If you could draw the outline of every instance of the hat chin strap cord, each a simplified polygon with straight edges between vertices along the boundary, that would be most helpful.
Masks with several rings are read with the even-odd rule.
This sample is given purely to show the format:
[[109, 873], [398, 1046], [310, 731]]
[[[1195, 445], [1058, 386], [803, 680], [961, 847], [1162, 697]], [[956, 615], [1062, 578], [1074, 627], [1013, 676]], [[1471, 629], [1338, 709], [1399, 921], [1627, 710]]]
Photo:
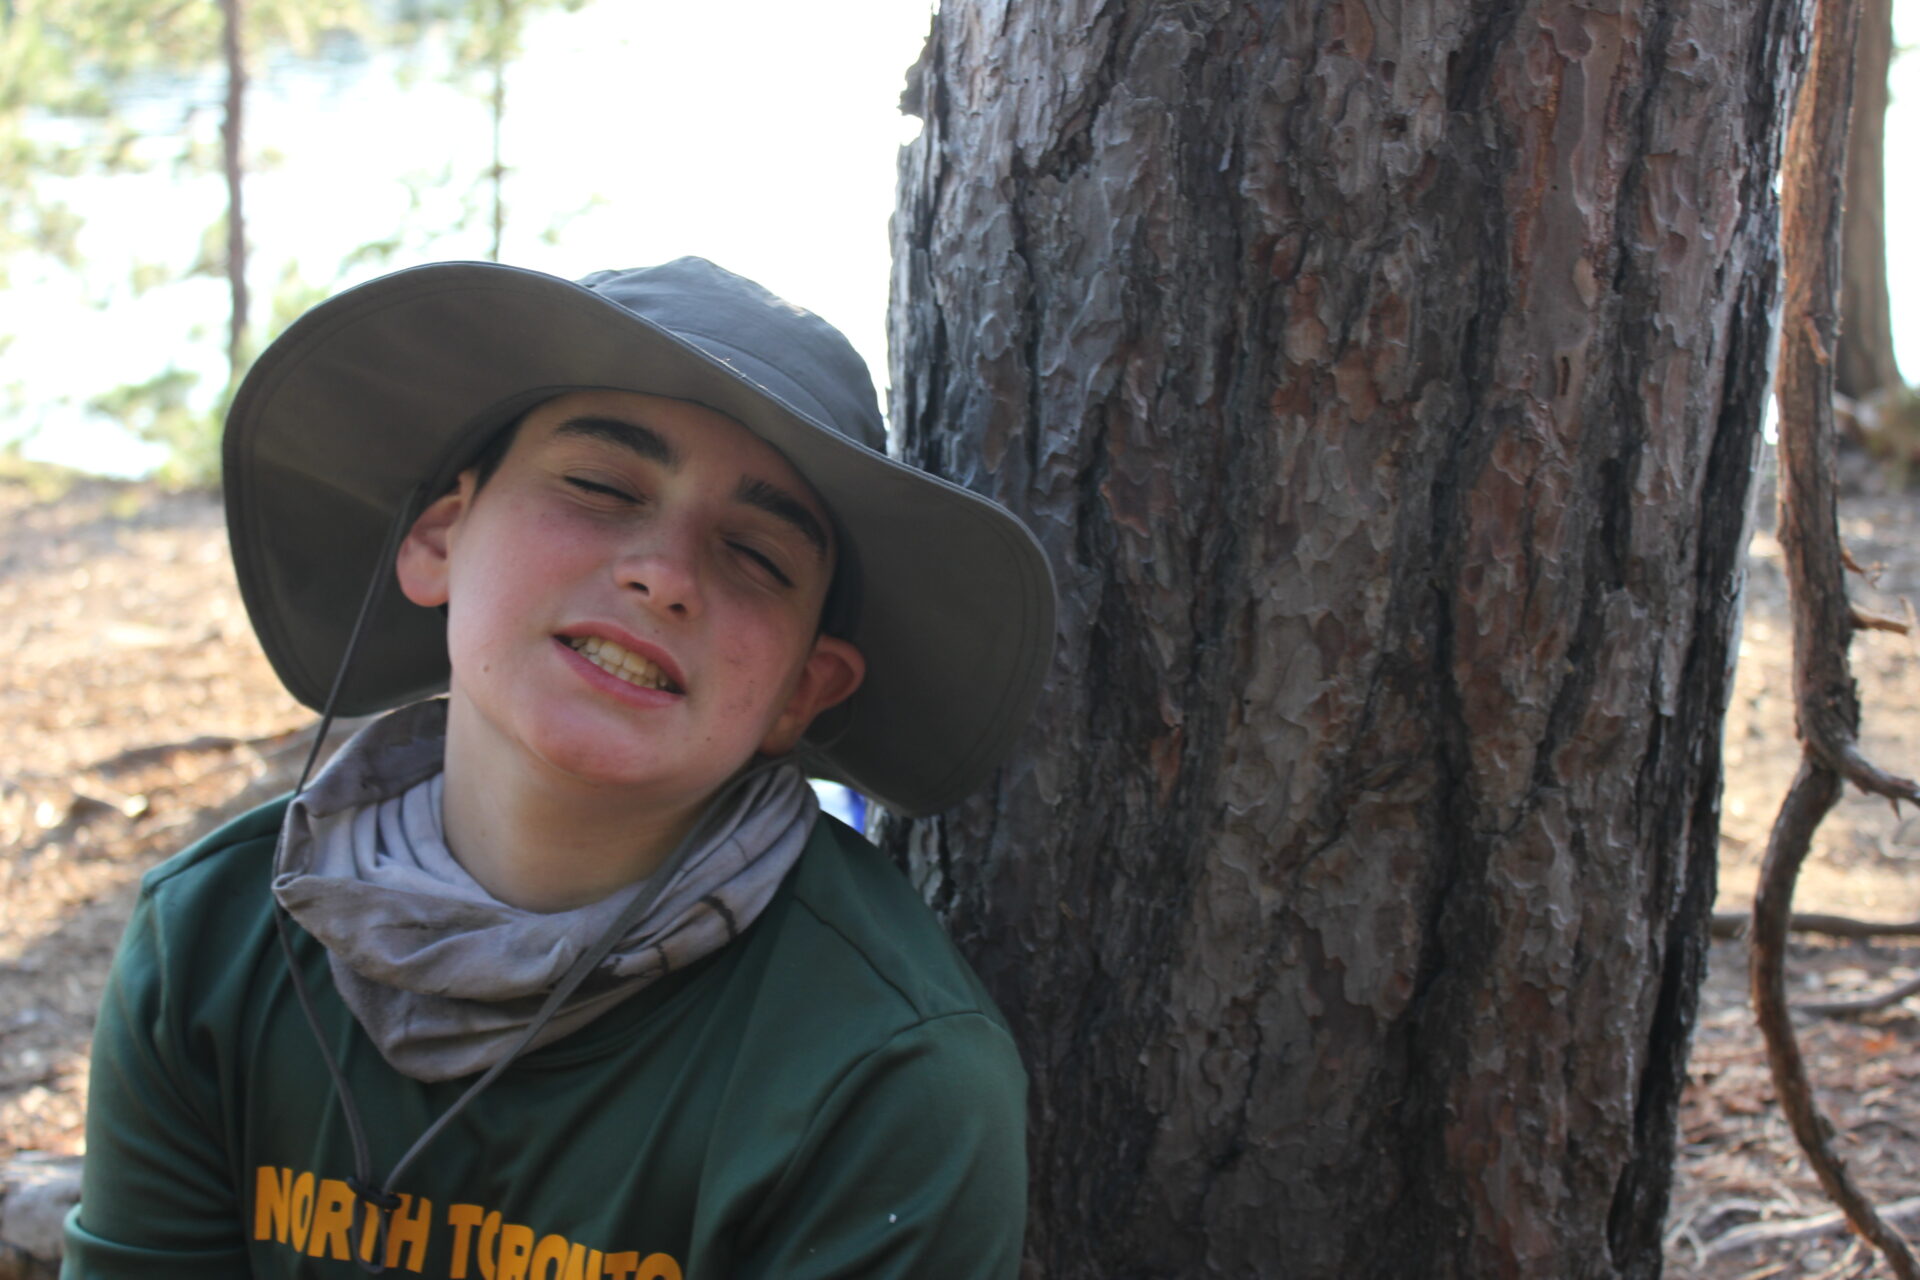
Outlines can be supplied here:
[[[402, 1203], [392, 1187], [423, 1152], [477, 1096], [492, 1084], [525, 1050], [590, 973], [597, 968], [616, 944], [653, 906], [678, 867], [717, 815], [728, 812], [727, 800], [744, 785], [784, 763], [784, 756], [753, 761], [722, 787], [669, 856], [648, 879], [638, 895], [593, 944], [576, 958], [511, 1047], [466, 1089], [409, 1147], [384, 1179], [376, 1181], [364, 1127], [343, 1072], [325, 1036], [294, 952], [288, 913], [276, 898], [271, 913], [293, 988], [340, 1103], [353, 1152], [354, 1174], [347, 1181], [361, 1209], [355, 1218], [361, 1243], [355, 1260], [362, 1271], [378, 1275], [387, 1269], [385, 1254], [390, 1216]], [[401, 540], [425, 491], [425, 485], [414, 488], [397, 510], [329, 692], [314, 742], [293, 793], [296, 797], [305, 790], [335, 715], [335, 708], [366, 626], [386, 590]], [[375, 1223], [370, 1243], [366, 1228]]]

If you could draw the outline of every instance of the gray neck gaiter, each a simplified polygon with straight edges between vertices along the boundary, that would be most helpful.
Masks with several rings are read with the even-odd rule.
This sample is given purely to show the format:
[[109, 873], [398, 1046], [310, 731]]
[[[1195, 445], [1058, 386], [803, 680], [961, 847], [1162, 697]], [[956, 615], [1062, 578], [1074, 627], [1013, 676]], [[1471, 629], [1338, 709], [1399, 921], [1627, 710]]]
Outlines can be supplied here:
[[336, 988], [390, 1065], [417, 1081], [446, 1081], [483, 1070], [503, 1056], [574, 961], [606, 932], [643, 891], [657, 890], [654, 901], [534, 1037], [529, 1049], [552, 1042], [579, 1028], [660, 977], [719, 949], [757, 918], [804, 847], [818, 811], [814, 795], [795, 765], [777, 765], [722, 794], [728, 812], [709, 815], [695, 844], [646, 880], [576, 910], [542, 914], [502, 904], [472, 879], [446, 846], [441, 818], [446, 703], [437, 699], [400, 709], [360, 731], [289, 806], [276, 856], [273, 893], [292, 918], [327, 947]]

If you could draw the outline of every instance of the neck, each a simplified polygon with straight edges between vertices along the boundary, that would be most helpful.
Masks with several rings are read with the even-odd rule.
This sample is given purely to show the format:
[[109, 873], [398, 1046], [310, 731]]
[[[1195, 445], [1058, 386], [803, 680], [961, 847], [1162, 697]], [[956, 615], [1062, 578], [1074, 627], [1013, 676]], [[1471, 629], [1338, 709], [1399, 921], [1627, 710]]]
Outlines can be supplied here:
[[525, 767], [500, 770], [486, 752], [462, 748], [469, 737], [457, 731], [458, 703], [449, 709], [443, 819], [448, 846], [468, 873], [499, 901], [525, 910], [548, 913], [585, 906], [655, 873], [698, 819], [707, 798], [677, 809], [637, 800], [616, 790]]

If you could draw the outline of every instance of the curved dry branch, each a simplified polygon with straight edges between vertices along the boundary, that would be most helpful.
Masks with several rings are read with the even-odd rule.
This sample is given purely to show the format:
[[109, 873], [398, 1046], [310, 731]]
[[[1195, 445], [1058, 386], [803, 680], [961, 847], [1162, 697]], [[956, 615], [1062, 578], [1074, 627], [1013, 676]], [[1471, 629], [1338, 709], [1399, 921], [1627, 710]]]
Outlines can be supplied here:
[[1780, 500], [1778, 535], [1788, 582], [1794, 642], [1793, 680], [1803, 760], [1772, 829], [1754, 910], [1750, 953], [1752, 994], [1780, 1104], [1824, 1189], [1858, 1234], [1879, 1248], [1901, 1280], [1920, 1280], [1920, 1262], [1855, 1184], [1831, 1143], [1832, 1127], [1815, 1103], [1786, 1002], [1784, 965], [1793, 890], [1815, 830], [1849, 781], [1878, 794], [1915, 800], [1914, 783], [1873, 766], [1858, 750], [1860, 711], [1847, 653], [1857, 622], [1843, 580], [1850, 560], [1839, 538], [1835, 478], [1834, 380], [1830, 357], [1838, 333], [1840, 185], [1832, 176], [1843, 169], [1852, 94], [1854, 41], [1859, 22], [1859, 0], [1819, 0], [1809, 65], [1789, 130], [1782, 187], [1782, 243], [1786, 292], [1781, 361], [1776, 387], [1780, 416]]
[[1790, 788], [1772, 832], [1755, 904], [1751, 957], [1752, 994], [1780, 1104], [1822, 1186], [1853, 1227], [1887, 1256], [1899, 1280], [1920, 1280], [1920, 1266], [1900, 1234], [1885, 1223], [1853, 1181], [1842, 1158], [1831, 1148], [1832, 1126], [1815, 1104], [1801, 1052], [1792, 1028], [1785, 987], [1786, 926], [1794, 887], [1817, 826], [1839, 797], [1842, 784], [1838, 775], [1808, 755]]

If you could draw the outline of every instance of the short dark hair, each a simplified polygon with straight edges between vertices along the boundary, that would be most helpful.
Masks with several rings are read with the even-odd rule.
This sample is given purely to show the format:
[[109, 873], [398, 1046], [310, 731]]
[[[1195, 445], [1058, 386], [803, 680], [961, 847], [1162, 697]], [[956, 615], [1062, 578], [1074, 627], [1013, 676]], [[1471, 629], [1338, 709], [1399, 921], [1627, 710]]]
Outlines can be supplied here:
[[515, 418], [507, 425], [491, 435], [466, 468], [475, 472], [475, 493], [483, 488], [498, 469], [512, 445], [530, 409]]

